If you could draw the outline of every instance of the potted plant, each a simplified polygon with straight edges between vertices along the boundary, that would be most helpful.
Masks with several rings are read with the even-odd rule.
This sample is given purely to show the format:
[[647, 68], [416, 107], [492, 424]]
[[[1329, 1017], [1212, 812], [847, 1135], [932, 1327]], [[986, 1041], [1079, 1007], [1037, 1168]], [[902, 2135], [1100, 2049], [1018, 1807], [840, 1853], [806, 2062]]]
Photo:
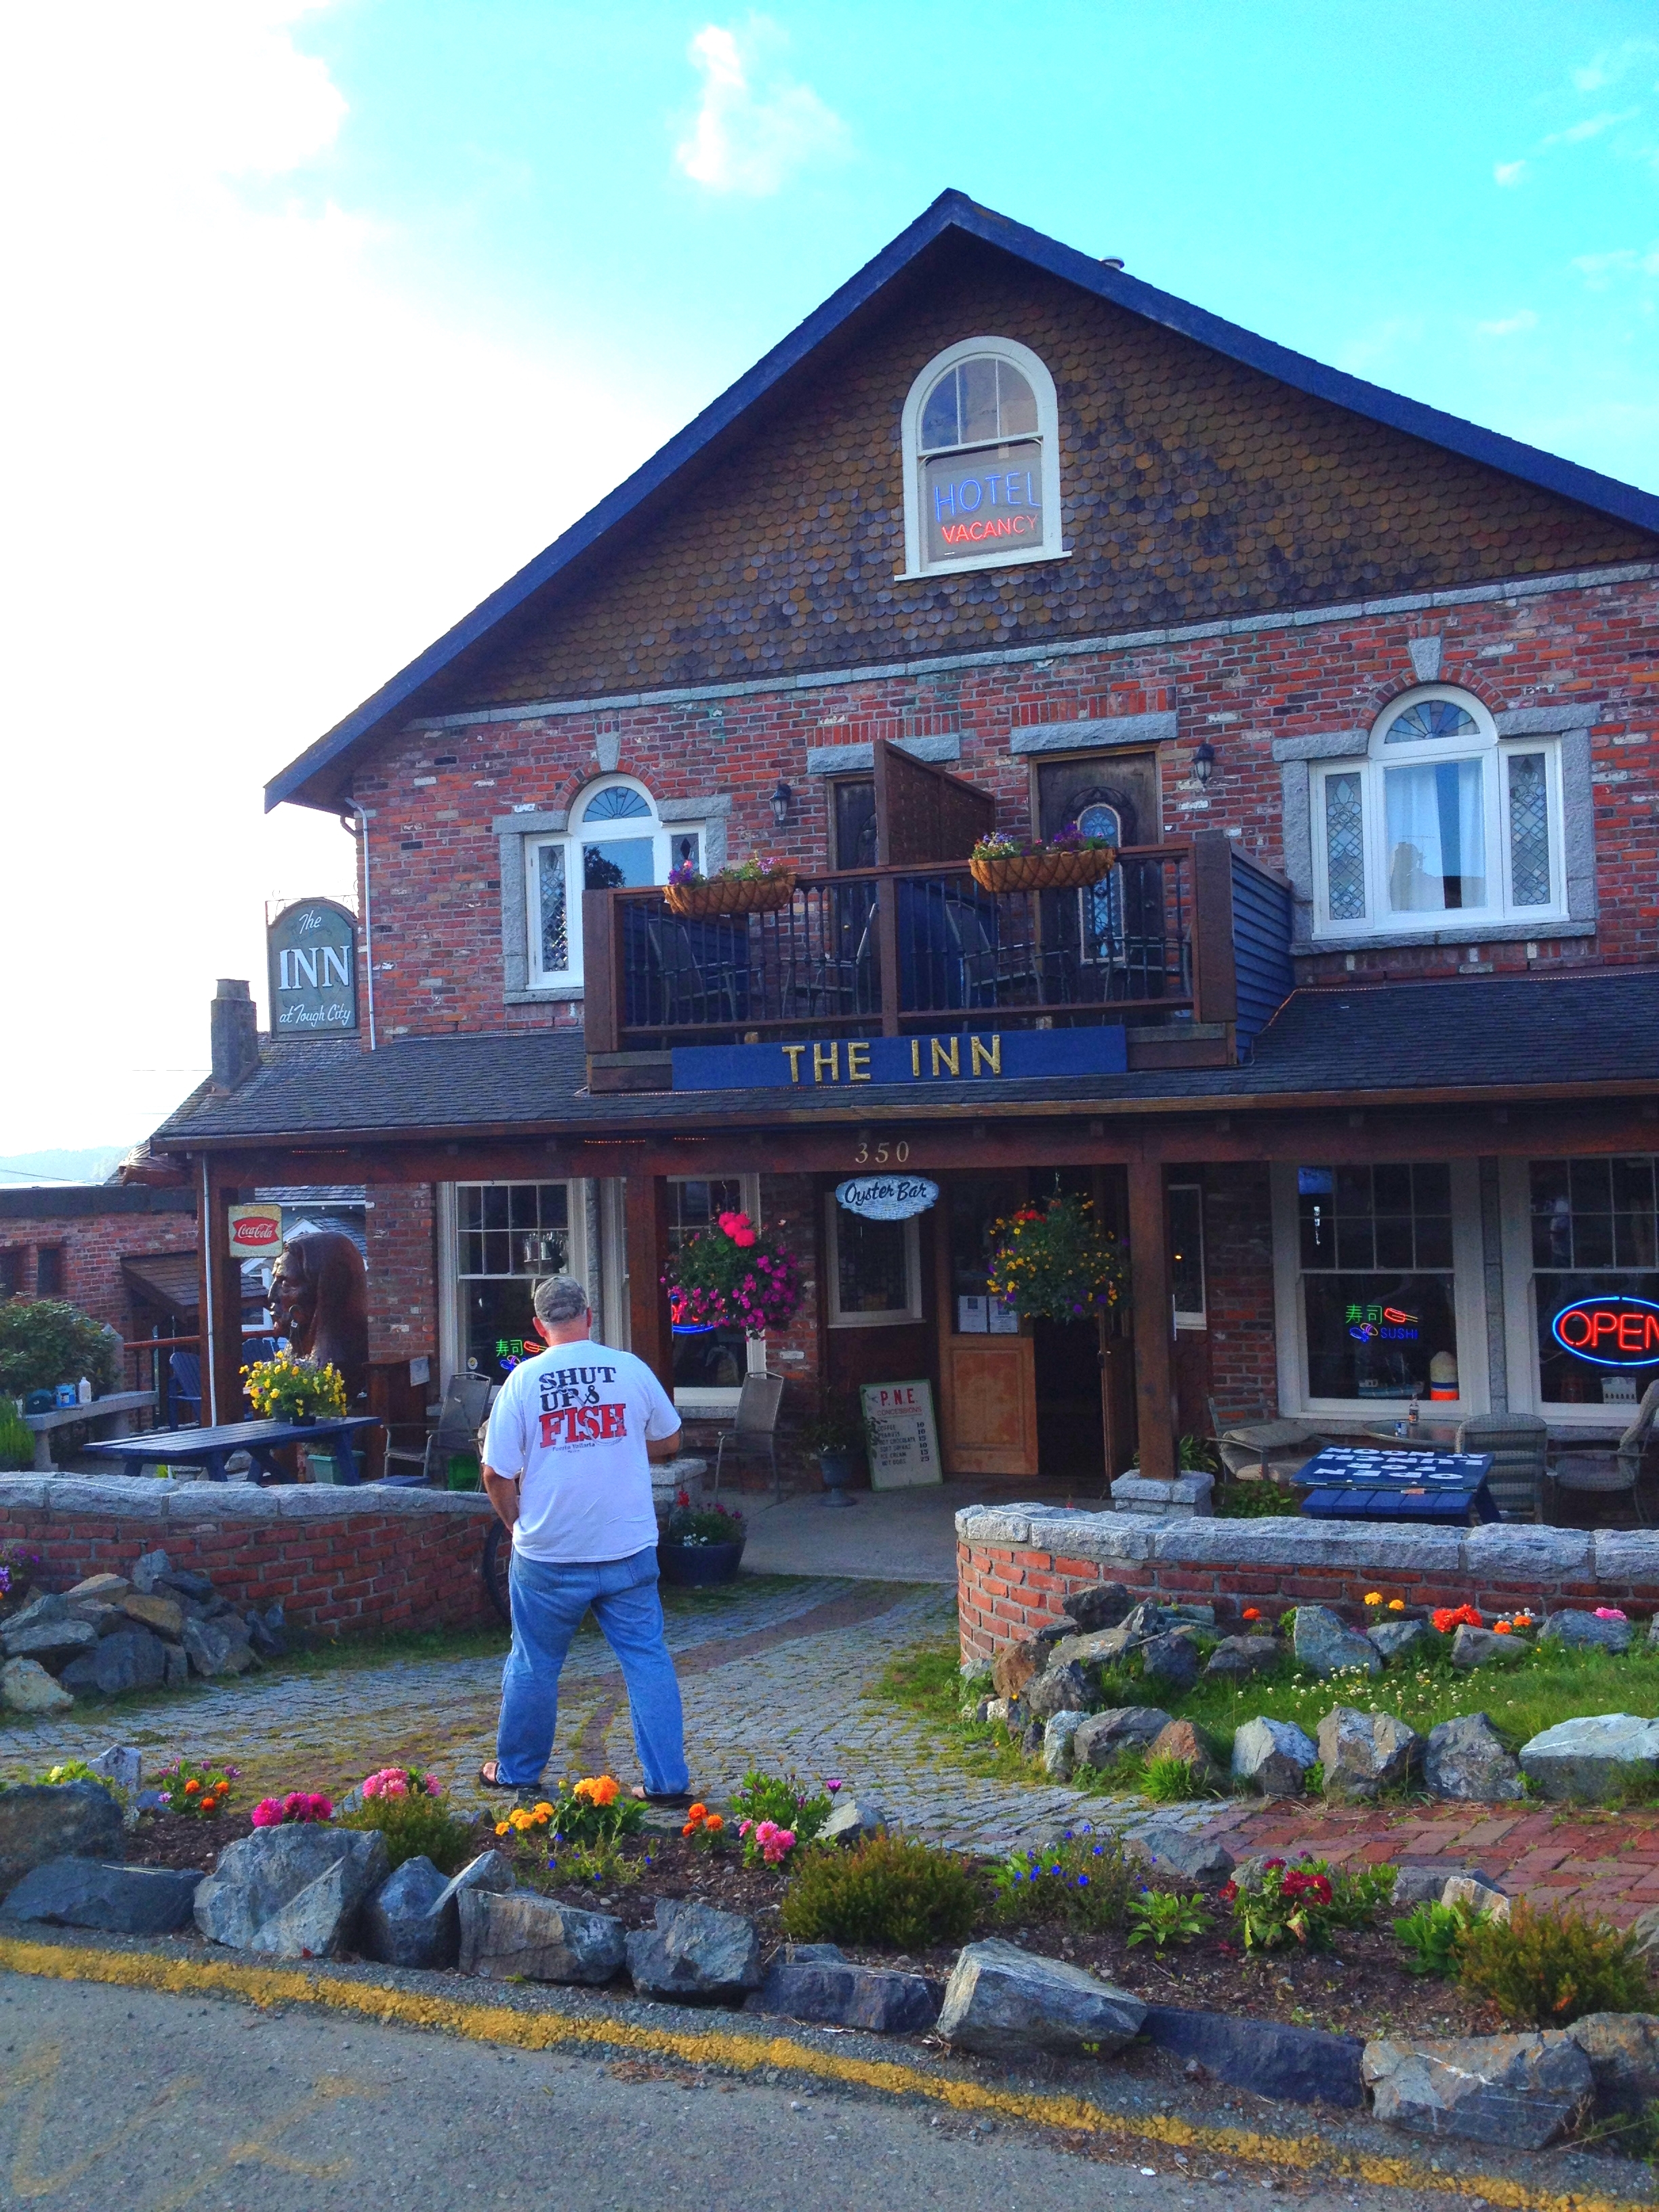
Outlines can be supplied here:
[[241, 1370], [247, 1395], [259, 1418], [310, 1426], [321, 1416], [343, 1416], [348, 1410], [343, 1379], [331, 1363], [321, 1365], [283, 1350], [272, 1358]]
[[745, 1542], [745, 1525], [741, 1513], [716, 1504], [705, 1507], [692, 1506], [689, 1502], [677, 1504], [664, 1523], [658, 1546], [659, 1567], [664, 1580], [681, 1586], [708, 1587], [730, 1580], [737, 1573]]
[[969, 858], [970, 873], [981, 888], [994, 892], [1045, 890], [1085, 887], [1101, 880], [1117, 862], [1117, 848], [1105, 839], [1083, 835], [1075, 821], [1064, 825], [1046, 845], [1040, 841], [1024, 846], [1003, 833], [994, 833], [977, 842]]
[[1057, 1194], [1042, 1208], [1029, 1205], [992, 1224], [993, 1254], [988, 1274], [988, 1288], [1023, 1317], [1069, 1322], [1112, 1310], [1127, 1292], [1127, 1258], [1115, 1237], [1094, 1219], [1091, 1200]]
[[859, 1455], [864, 1442], [863, 1426], [846, 1394], [824, 1393], [817, 1413], [803, 1432], [806, 1448], [816, 1454], [828, 1495], [824, 1503], [830, 1507], [849, 1507], [855, 1502], [848, 1492], [855, 1475]]
[[672, 1257], [663, 1281], [670, 1299], [675, 1328], [683, 1331], [734, 1325], [753, 1338], [785, 1328], [798, 1311], [803, 1293], [799, 1266], [793, 1253], [767, 1233], [757, 1229], [745, 1213], [729, 1211], [705, 1229], [692, 1234]]
[[664, 900], [671, 911], [682, 918], [693, 919], [772, 910], [788, 904], [793, 894], [797, 872], [793, 862], [752, 858], [705, 877], [689, 860], [672, 871], [664, 887]]

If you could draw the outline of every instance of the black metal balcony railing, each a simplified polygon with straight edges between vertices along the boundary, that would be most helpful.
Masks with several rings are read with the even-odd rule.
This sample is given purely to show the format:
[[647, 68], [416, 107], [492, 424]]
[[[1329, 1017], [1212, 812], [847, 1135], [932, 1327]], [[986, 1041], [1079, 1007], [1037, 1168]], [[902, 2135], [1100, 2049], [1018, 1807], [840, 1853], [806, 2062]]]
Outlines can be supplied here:
[[669, 1044], [836, 1034], [860, 1036], [945, 1030], [992, 1018], [1001, 1026], [1067, 1025], [1203, 1012], [1205, 966], [1197, 922], [1206, 868], [1192, 844], [1127, 849], [1102, 884], [1082, 890], [991, 893], [976, 885], [965, 863], [854, 871], [799, 878], [791, 902], [775, 912], [701, 921], [682, 921], [668, 911], [659, 889], [587, 893], [584, 908], [588, 1049], [599, 1053], [659, 1049]]

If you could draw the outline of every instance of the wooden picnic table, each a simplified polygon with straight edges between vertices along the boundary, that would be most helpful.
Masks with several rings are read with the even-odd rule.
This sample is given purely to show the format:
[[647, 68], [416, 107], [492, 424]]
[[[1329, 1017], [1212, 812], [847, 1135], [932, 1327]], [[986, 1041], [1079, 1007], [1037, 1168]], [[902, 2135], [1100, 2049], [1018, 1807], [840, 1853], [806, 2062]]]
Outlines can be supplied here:
[[140, 1390], [110, 1394], [82, 1405], [54, 1408], [40, 1413], [21, 1416], [34, 1437], [33, 1472], [55, 1473], [50, 1440], [53, 1431], [83, 1423], [96, 1427], [106, 1421], [113, 1423], [112, 1434], [118, 1437], [131, 1435], [134, 1412], [153, 1409], [157, 1401], [155, 1391]]
[[1311, 1519], [1370, 1520], [1460, 1526], [1498, 1521], [1500, 1515], [1486, 1483], [1492, 1464], [1492, 1454], [1457, 1454], [1391, 1447], [1385, 1449], [1327, 1445], [1307, 1463], [1297, 1478], [1298, 1487], [1306, 1486], [1300, 1512]]
[[354, 1432], [380, 1425], [374, 1416], [321, 1417], [311, 1423], [260, 1419], [171, 1431], [159, 1431], [88, 1446], [88, 1453], [131, 1463], [198, 1464], [206, 1467], [210, 1480], [227, 1480], [227, 1459], [236, 1451], [247, 1451], [267, 1481], [285, 1479], [272, 1455], [278, 1448], [301, 1443], [312, 1446], [331, 1442], [345, 1483], [356, 1486], [362, 1480]]

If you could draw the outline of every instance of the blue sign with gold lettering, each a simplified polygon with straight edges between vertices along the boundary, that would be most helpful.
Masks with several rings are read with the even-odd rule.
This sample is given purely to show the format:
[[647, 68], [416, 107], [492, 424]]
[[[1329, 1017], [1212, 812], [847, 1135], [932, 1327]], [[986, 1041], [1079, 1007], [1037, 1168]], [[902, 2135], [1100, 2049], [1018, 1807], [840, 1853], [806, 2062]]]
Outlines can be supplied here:
[[1043, 1079], [1123, 1073], [1127, 1069], [1125, 1031], [1118, 1024], [1044, 1031], [968, 1031], [944, 1036], [817, 1040], [799, 1042], [672, 1048], [672, 1086], [676, 1091], [775, 1088], [816, 1091], [849, 1091], [869, 1083], [954, 1091], [987, 1080]]

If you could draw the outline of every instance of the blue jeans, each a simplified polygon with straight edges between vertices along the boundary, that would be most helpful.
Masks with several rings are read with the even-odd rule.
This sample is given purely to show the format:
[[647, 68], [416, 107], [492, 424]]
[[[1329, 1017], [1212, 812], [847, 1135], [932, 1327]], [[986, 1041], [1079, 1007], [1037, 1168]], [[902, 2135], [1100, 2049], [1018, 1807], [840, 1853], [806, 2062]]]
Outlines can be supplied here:
[[648, 1793], [678, 1793], [687, 1787], [682, 1703], [674, 1667], [665, 1640], [655, 1547], [647, 1547], [630, 1557], [601, 1563], [553, 1563], [527, 1559], [514, 1550], [510, 1568], [513, 1645], [504, 1669], [502, 1705], [497, 1739], [500, 1778], [518, 1788], [538, 1786], [552, 1751], [556, 1722], [558, 1678], [572, 1638], [590, 1606], [623, 1672], [629, 1698], [635, 1743]]

